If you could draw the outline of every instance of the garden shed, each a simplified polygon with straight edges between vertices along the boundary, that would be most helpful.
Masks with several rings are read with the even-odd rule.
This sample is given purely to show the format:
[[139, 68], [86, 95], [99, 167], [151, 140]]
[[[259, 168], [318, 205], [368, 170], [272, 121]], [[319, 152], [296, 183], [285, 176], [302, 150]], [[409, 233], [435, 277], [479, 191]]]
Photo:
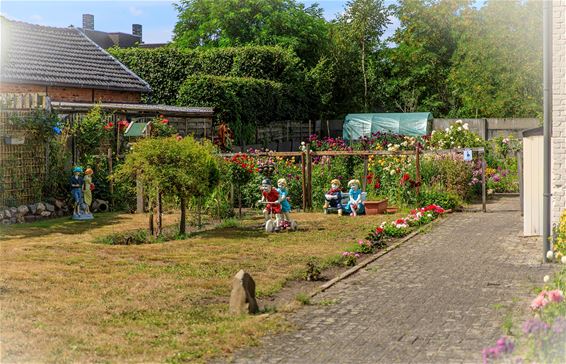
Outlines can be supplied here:
[[543, 162], [543, 148], [544, 144], [543, 137], [543, 127], [536, 128], [523, 131], [523, 192], [522, 196], [523, 200], [523, 232], [525, 236], [529, 236], [542, 235], [543, 219]]
[[372, 113], [350, 114], [346, 115], [343, 126], [343, 138], [346, 140], [356, 140], [365, 137], [369, 137], [374, 133], [381, 132], [399, 134], [411, 136], [420, 136], [430, 134], [432, 130], [432, 125], [433, 117], [432, 113], [423, 112], [421, 113]]

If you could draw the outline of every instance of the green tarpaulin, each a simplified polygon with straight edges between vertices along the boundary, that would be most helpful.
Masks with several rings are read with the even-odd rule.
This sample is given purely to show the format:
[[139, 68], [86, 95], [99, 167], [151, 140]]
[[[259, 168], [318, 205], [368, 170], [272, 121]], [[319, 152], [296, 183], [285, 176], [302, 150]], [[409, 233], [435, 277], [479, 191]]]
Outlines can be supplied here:
[[430, 134], [432, 127], [432, 123], [433, 117], [431, 113], [376, 113], [350, 114], [346, 115], [343, 127], [343, 138], [346, 140], [356, 140], [362, 137], [370, 137], [372, 133], [383, 132], [399, 134], [411, 136], [420, 136]]

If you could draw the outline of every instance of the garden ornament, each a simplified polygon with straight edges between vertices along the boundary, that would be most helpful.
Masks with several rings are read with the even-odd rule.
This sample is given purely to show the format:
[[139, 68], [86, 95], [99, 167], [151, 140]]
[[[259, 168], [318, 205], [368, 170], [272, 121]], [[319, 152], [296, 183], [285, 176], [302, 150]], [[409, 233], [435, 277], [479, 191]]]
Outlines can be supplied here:
[[281, 223], [285, 225], [289, 224], [292, 226], [297, 224], [290, 218], [291, 206], [289, 200], [289, 196], [287, 188], [287, 182], [283, 177], [276, 182], [278, 186], [277, 191], [279, 193], [279, 197], [278, 201], [281, 205], [281, 209], [284, 219]]
[[70, 179], [69, 184], [70, 182], [71, 194], [74, 200], [73, 219], [76, 220], [89, 220], [93, 218], [91, 213], [86, 210], [83, 198], [83, 190], [84, 180], [81, 176], [83, 169], [78, 166], [73, 168], [73, 174]]
[[[263, 211], [265, 222], [265, 228], [267, 232], [279, 231], [283, 228], [290, 227], [294, 230], [296, 229], [296, 222], [283, 219], [282, 206], [280, 199], [280, 195], [277, 189], [274, 188], [270, 180], [266, 178], [262, 182], [260, 189], [262, 192], [262, 197], [259, 203], [267, 205], [266, 206]], [[275, 214], [275, 219], [272, 218]]]
[[350, 216], [356, 216], [359, 214], [363, 214], [365, 211], [362, 199], [362, 192], [360, 189], [360, 183], [358, 179], [353, 179], [348, 182], [348, 187], [350, 187], [349, 194], [349, 200], [345, 210], [350, 213]]
[[338, 179], [333, 179], [331, 182], [331, 188], [325, 195], [325, 203], [323, 207], [327, 214], [329, 208], [336, 209], [339, 215], [342, 215], [342, 208], [341, 199], [342, 201], [341, 184]]
[[85, 175], [83, 179], [84, 183], [83, 184], [83, 196], [85, 207], [85, 211], [86, 213], [90, 213], [90, 207], [92, 203], [92, 191], [94, 190], [95, 186], [92, 181], [93, 170], [91, 168], [87, 168], [85, 171]]

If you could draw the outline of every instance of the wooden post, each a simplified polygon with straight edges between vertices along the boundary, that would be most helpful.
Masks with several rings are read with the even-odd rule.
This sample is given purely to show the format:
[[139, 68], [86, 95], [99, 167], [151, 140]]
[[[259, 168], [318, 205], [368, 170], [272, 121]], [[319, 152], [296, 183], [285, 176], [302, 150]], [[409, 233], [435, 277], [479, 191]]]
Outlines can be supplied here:
[[327, 137], [330, 137], [330, 130], [329, 121], [327, 118], [326, 122], [327, 130]]
[[416, 181], [416, 185], [415, 187], [417, 199], [419, 197], [420, 191], [421, 176], [420, 175], [420, 145], [418, 141], [416, 144], [416, 156], [415, 154], [416, 159], [415, 163], [416, 173], [416, 177], [415, 175]]
[[[107, 152], [107, 156], [108, 168], [109, 175], [112, 175], [113, 171], [112, 150], [112, 148], [108, 148]], [[110, 197], [111, 203], [112, 208], [114, 204], [114, 190], [113, 179], [110, 179], [109, 184]]]
[[302, 180], [302, 195], [303, 199], [302, 204], [303, 211], [307, 210], [306, 209], [306, 181], [307, 178], [306, 173], [306, 159], [304, 151], [301, 155], [301, 160]]
[[308, 129], [309, 131], [308, 134], [309, 139], [312, 134], [313, 134], [312, 131], [312, 122], [309, 118], [308, 125]]
[[155, 234], [154, 223], [154, 212], [153, 208], [154, 208], [150, 198], [148, 205], [149, 215], [149, 221], [148, 219], [149, 227], [149, 231], [152, 236]]
[[484, 151], [481, 152], [481, 156], [482, 174], [482, 211], [486, 213], [486, 167]]
[[312, 209], [312, 158], [310, 154], [310, 149], [307, 147], [306, 155], [307, 161], [307, 208]]
[[367, 185], [368, 167], [368, 156], [364, 156], [364, 167], [362, 185], [362, 192], [366, 192]]

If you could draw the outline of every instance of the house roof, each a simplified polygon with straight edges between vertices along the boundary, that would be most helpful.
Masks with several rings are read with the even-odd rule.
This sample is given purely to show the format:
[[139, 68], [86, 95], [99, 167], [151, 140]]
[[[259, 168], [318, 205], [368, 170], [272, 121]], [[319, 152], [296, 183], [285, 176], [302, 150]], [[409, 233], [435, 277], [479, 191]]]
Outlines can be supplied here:
[[[200, 117], [211, 118], [215, 111], [210, 107], [185, 107], [154, 104], [137, 104], [115, 103], [98, 103], [102, 109], [130, 114], [147, 115], [159, 115], [161, 114], [172, 117], [176, 116], [181, 117]], [[91, 103], [56, 101], [51, 101], [51, 107], [58, 112], [86, 112], [92, 109], [97, 104]]]
[[111, 47], [116, 46], [123, 48], [133, 47], [141, 43], [141, 36], [135, 35], [119, 32], [106, 32], [81, 28], [78, 28], [90, 39], [102, 48], [107, 49]]
[[0, 16], [2, 53], [0, 64], [0, 81], [13, 83], [101, 89], [127, 91], [150, 92], [151, 88], [146, 82], [109, 54], [86, 36], [78, 29], [73, 27], [65, 28], [48, 27], [10, 20]]

